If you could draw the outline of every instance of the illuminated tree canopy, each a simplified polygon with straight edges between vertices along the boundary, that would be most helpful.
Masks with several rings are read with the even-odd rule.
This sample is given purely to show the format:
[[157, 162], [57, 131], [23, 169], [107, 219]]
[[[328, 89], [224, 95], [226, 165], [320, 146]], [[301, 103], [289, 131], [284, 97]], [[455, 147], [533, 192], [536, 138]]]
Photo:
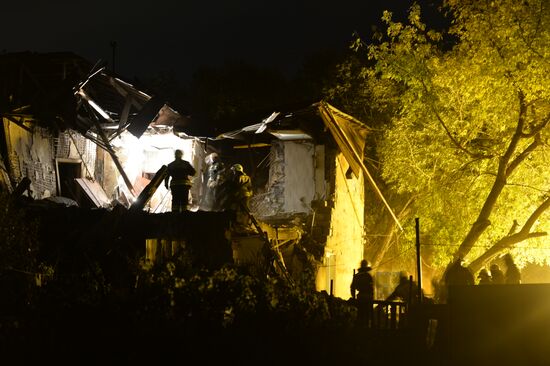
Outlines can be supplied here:
[[[417, 5], [411, 8], [407, 22], [394, 21], [390, 12], [384, 12], [386, 34], [379, 37], [378, 42], [367, 46], [360, 40], [356, 44], [368, 52], [371, 63], [360, 68], [361, 94], [370, 103], [372, 109], [387, 117], [388, 123], [383, 125], [377, 153], [381, 166], [381, 177], [393, 193], [414, 198], [414, 215], [421, 218], [423, 233], [429, 234], [431, 263], [442, 268], [453, 258], [464, 257], [473, 271], [477, 271], [502, 252], [511, 250], [519, 262], [550, 263], [549, 215], [550, 197], [550, 153], [548, 145], [550, 130], [550, 4], [544, 0], [514, 1], [447, 0], [444, 7], [453, 21], [447, 33], [429, 30], [421, 20], [421, 9]], [[351, 92], [348, 86], [331, 89], [332, 95], [336, 96]], [[352, 75], [349, 65], [341, 67], [343, 77]], [[453, 39], [453, 47], [444, 47], [443, 39]], [[410, 224], [408, 236], [414, 241], [414, 225]]]

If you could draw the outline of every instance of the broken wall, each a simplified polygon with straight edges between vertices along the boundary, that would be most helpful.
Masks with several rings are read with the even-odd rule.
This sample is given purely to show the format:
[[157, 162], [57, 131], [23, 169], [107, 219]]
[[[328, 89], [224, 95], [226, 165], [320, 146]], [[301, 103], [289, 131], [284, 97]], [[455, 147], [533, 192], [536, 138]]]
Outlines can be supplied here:
[[30, 190], [34, 199], [41, 199], [53, 196], [59, 195], [57, 168], [58, 160], [74, 162], [81, 165], [82, 176], [94, 177], [96, 158], [96, 145], [76, 132], [69, 130], [60, 133], [56, 136], [50, 130], [31, 124], [30, 131], [4, 118], [3, 123], [10, 167], [9, 168], [15, 182], [20, 182], [24, 176], [31, 180]]
[[330, 232], [327, 238], [325, 249], [325, 254], [322, 265], [318, 269], [316, 284], [317, 290], [330, 292], [332, 287], [333, 295], [346, 299], [350, 297], [350, 286], [353, 276], [354, 269], [358, 267], [363, 257], [364, 196], [364, 178], [362, 174], [357, 178], [352, 174], [347, 176], [349, 165], [343, 155], [339, 153], [336, 157], [335, 168], [335, 177], [333, 203], [331, 215]]
[[325, 188], [324, 175], [324, 166], [318, 166], [317, 161], [323, 161], [323, 149], [319, 149], [312, 143], [308, 141], [291, 141], [273, 140], [269, 158], [269, 177], [265, 193], [254, 195], [251, 201], [251, 211], [259, 218], [266, 221], [276, 218], [289, 218], [295, 215], [308, 215], [312, 212], [311, 201]]
[[56, 185], [54, 159], [54, 145], [53, 136], [49, 134], [47, 130], [39, 127], [34, 128], [33, 133], [4, 118], [3, 121], [3, 126], [5, 133], [9, 164], [9, 169], [16, 183], [19, 183], [24, 177], [28, 177], [31, 181], [30, 187], [34, 199], [40, 199], [51, 196], [56, 194]]
[[55, 157], [59, 159], [68, 159], [81, 162], [83, 171], [82, 174], [84, 177], [95, 178], [95, 174], [97, 154], [97, 145], [77, 132], [68, 129], [67, 131], [59, 133], [58, 138], [54, 138], [55, 153]]

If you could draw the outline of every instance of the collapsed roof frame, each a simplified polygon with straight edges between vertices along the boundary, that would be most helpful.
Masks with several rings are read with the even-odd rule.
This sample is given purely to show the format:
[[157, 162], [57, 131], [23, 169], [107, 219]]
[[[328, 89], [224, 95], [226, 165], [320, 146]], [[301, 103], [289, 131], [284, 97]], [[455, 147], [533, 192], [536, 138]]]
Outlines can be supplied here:
[[[222, 140], [227, 139], [238, 140], [249, 134], [257, 135], [267, 133], [279, 139], [284, 139], [276, 133], [278, 125], [285, 125], [285, 119], [292, 118], [302, 113], [309, 113], [314, 112], [318, 114], [322, 120], [325, 126], [330, 132], [336, 143], [356, 176], [363, 172], [375, 193], [383, 203], [398, 227], [403, 231], [403, 227], [368, 170], [363, 161], [365, 139], [368, 132], [368, 127], [358, 120], [351, 116], [344, 113], [328, 103], [324, 101], [320, 101], [311, 105], [306, 109], [284, 114], [279, 112], [275, 112], [261, 122], [252, 125], [246, 126], [238, 130], [223, 133], [216, 137], [216, 140]], [[300, 130], [300, 135], [313, 138]]]
[[[34, 129], [27, 122], [42, 124], [45, 128], [62, 131], [71, 128], [109, 153], [130, 192], [135, 195], [134, 190], [117, 157], [111, 142], [126, 130], [138, 138], [147, 130], [172, 130], [176, 120], [181, 122], [182, 116], [158, 98], [141, 91], [133, 85], [120, 79], [97, 63], [93, 65], [86, 60], [72, 53], [40, 53], [23, 52], [0, 55], [0, 117], [10, 121], [32, 134]], [[3, 153], [1, 158], [7, 160]]]
[[83, 136], [89, 139], [108, 152], [117, 168], [130, 192], [135, 196], [135, 191], [121, 164], [111, 143], [116, 138], [120, 136], [124, 131], [128, 131], [138, 138], [148, 129], [149, 125], [154, 123], [163, 111], [179, 117], [178, 113], [170, 108], [163, 102], [158, 99], [139, 90], [132, 85], [116, 77], [109, 75], [103, 67], [94, 71], [74, 88], [74, 94], [76, 98], [77, 121]]

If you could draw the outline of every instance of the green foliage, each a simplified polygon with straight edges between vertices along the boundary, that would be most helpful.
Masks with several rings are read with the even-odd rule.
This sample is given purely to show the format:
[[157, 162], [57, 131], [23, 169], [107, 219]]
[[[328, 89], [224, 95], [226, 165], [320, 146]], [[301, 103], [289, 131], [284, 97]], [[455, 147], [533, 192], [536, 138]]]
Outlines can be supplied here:
[[10, 196], [4, 192], [0, 192], [0, 271], [16, 270], [22, 272], [27, 272], [32, 273], [37, 272], [37, 254], [38, 250], [37, 235], [37, 223], [26, 219], [23, 211], [19, 209]]
[[303, 330], [308, 327], [325, 328], [330, 326], [344, 328], [352, 326], [354, 310], [350, 305], [342, 305], [337, 309], [331, 309], [328, 297], [299, 285], [292, 285], [282, 278], [270, 276], [259, 278], [249, 266], [226, 265], [215, 271], [203, 271], [196, 273], [184, 270], [179, 273], [174, 269], [186, 266], [177, 259], [162, 265], [142, 269], [137, 293], [148, 294], [155, 293], [154, 300], [155, 307], [162, 303], [162, 309], [153, 309], [156, 313], [178, 322], [184, 326], [193, 326], [198, 324], [202, 327], [223, 328], [237, 328], [260, 324], [281, 330], [281, 327], [290, 327]]
[[[386, 33], [379, 41], [366, 47], [360, 42], [359, 52], [367, 52], [372, 62], [350, 73], [350, 63], [343, 65], [340, 74], [349, 82], [333, 89], [333, 95], [340, 96], [359, 89], [359, 100], [387, 118], [377, 142], [382, 177], [387, 185], [387, 192], [415, 198], [414, 210], [416, 216], [421, 218], [422, 232], [426, 234], [430, 265], [443, 266], [460, 247], [472, 261], [508, 234], [514, 219], [520, 224], [518, 231], [547, 197], [550, 181], [547, 139], [550, 131], [547, 126], [550, 113], [550, 85], [545, 81], [550, 71], [550, 6], [544, 0], [485, 2], [448, 0], [445, 7], [454, 22], [447, 33], [431, 31], [422, 23], [420, 6], [411, 7], [407, 23], [393, 21], [391, 13], [385, 11]], [[547, 239], [538, 237], [518, 244], [513, 253], [521, 263], [528, 260], [548, 263]], [[491, 225], [473, 242], [465, 242], [466, 233], [476, 229], [472, 225], [477, 219], [488, 217]], [[545, 211], [527, 231], [545, 233], [548, 229], [548, 215]], [[451, 36], [456, 42], [452, 49], [443, 48], [443, 41]], [[407, 246], [414, 240], [413, 229], [405, 232]], [[501, 178], [506, 183], [503, 189], [499, 188]]]
[[41, 285], [44, 278], [51, 273], [51, 268], [40, 262], [39, 257], [37, 237], [37, 222], [26, 217], [24, 211], [19, 208], [11, 197], [6, 192], [0, 192], [0, 290], [2, 294], [0, 298], [0, 310], [11, 312], [23, 304], [31, 304], [36, 291], [37, 285]]

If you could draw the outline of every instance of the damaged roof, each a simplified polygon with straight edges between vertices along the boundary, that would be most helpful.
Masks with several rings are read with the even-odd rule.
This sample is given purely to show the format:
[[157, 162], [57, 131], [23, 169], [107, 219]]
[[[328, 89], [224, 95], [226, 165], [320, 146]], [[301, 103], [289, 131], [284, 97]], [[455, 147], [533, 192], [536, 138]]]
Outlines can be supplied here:
[[[150, 95], [118, 77], [101, 65], [92, 63], [72, 53], [40, 53], [23, 52], [0, 55], [0, 117], [5, 117], [24, 128], [29, 129], [23, 122], [31, 120], [46, 127], [62, 130], [69, 128], [76, 130], [103, 146], [126, 129], [139, 138], [147, 129], [151, 130], [176, 127], [180, 130], [189, 123], [189, 119], [181, 115], [162, 100]], [[106, 139], [101, 138], [101, 134], [105, 135]]]
[[305, 108], [287, 112], [275, 112], [260, 122], [240, 129], [220, 134], [215, 140], [233, 140], [247, 145], [267, 143], [275, 138], [283, 140], [310, 140], [323, 141], [321, 133], [328, 130], [357, 178], [363, 173], [372, 188], [388, 210], [398, 227], [403, 230], [402, 226], [377, 185], [364, 163], [364, 149], [366, 141], [366, 137], [369, 132], [370, 128], [355, 118], [339, 110], [325, 101], [320, 101]]
[[320, 140], [328, 129], [356, 176], [360, 174], [362, 168], [358, 160], [362, 160], [367, 135], [370, 129], [363, 123], [351, 116], [346, 114], [323, 100], [298, 110], [283, 112], [275, 112], [258, 123], [246, 126], [240, 129], [223, 133], [217, 136], [215, 140], [222, 140], [229, 139], [242, 144], [249, 144], [268, 143], [275, 138], [282, 140]]

